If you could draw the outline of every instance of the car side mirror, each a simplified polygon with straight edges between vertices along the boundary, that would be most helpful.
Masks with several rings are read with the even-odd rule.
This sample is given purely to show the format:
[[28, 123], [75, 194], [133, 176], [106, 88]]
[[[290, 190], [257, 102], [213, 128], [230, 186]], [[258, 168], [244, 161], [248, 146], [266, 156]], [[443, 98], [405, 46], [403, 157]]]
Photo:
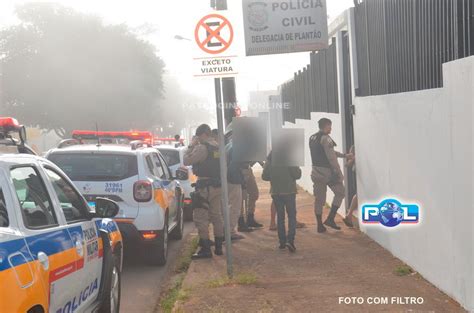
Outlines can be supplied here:
[[176, 179], [181, 180], [188, 180], [189, 178], [188, 170], [180, 168], [176, 170], [176, 175], [175, 173]]
[[105, 218], [112, 218], [116, 216], [118, 214], [119, 210], [119, 206], [116, 202], [106, 198], [98, 197], [97, 199], [96, 197], [95, 211], [95, 215], [96, 217]]
[[19, 135], [21, 143], [21, 144], [25, 144], [27, 140], [27, 135], [25, 126], [21, 126], [20, 130], [19, 131]]

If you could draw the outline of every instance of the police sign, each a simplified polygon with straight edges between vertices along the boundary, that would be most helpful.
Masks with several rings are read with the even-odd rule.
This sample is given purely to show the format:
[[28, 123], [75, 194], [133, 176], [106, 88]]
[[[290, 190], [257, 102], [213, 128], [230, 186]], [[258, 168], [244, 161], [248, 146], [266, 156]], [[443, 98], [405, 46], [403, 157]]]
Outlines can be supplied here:
[[243, 0], [243, 8], [245, 35], [246, 56], [297, 52], [311, 51], [327, 49], [328, 45], [328, 30], [326, 0]]

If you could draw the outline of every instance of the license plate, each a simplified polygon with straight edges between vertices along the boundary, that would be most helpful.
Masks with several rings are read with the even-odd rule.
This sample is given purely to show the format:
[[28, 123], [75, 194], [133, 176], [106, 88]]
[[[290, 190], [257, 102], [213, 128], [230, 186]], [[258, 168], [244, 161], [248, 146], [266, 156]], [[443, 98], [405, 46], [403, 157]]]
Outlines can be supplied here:
[[96, 203], [92, 201], [89, 201], [88, 204], [92, 209], [95, 209]]

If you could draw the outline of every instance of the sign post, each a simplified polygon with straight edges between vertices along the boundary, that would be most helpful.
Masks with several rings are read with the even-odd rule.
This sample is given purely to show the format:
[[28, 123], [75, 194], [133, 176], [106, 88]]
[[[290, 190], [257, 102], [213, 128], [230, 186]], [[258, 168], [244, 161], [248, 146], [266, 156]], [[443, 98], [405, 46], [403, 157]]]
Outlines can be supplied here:
[[219, 151], [220, 155], [221, 183], [221, 190], [222, 202], [224, 225], [224, 231], [226, 246], [227, 271], [228, 277], [233, 278], [233, 265], [232, 248], [230, 224], [230, 215], [228, 195], [227, 172], [227, 165], [224, 132], [224, 127], [223, 118], [222, 103], [221, 78], [215, 78], [214, 81], [215, 85], [216, 105], [216, 110], [218, 126]]
[[[218, 131], [219, 150], [220, 156], [221, 200], [224, 223], [224, 231], [226, 247], [227, 275], [231, 278], [233, 275], [233, 264], [229, 201], [227, 177], [227, 164], [224, 131], [224, 126], [223, 107], [227, 104], [224, 104], [222, 93], [222, 77], [233, 77], [237, 72], [236, 62], [237, 56], [232, 51], [231, 47], [234, 37], [234, 30], [232, 24], [224, 14], [213, 12], [204, 16], [198, 21], [194, 30], [194, 39], [199, 54], [194, 58], [196, 67], [194, 77], [214, 77]], [[224, 4], [226, 5], [226, 0], [220, 0], [220, 8]]]

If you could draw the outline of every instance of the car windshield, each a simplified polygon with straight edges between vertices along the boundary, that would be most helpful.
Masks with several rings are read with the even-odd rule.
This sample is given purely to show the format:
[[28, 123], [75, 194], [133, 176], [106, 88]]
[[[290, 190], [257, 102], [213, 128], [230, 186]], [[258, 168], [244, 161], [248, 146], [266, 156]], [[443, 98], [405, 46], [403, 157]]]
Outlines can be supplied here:
[[95, 154], [73, 153], [50, 154], [49, 159], [57, 165], [74, 181], [116, 181], [125, 179], [134, 176], [138, 174], [137, 159], [135, 155], [104, 154], [105, 153]]
[[162, 155], [166, 162], [168, 166], [173, 166], [177, 164], [180, 164], [180, 160], [179, 153], [177, 150], [163, 149], [158, 149]]

